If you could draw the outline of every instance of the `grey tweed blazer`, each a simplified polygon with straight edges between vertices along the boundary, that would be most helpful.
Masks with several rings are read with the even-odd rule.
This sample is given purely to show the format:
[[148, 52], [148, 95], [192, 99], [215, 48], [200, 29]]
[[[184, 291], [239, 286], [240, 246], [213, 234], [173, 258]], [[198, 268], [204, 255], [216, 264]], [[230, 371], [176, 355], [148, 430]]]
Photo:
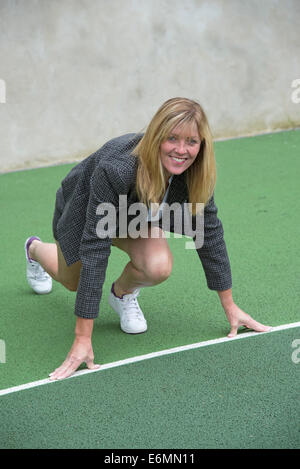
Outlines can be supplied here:
[[[91, 319], [98, 317], [104, 280], [111, 248], [112, 238], [101, 239], [97, 236], [96, 227], [100, 217], [96, 212], [98, 205], [104, 202], [112, 203], [117, 209], [119, 202], [119, 195], [127, 195], [127, 206], [138, 201], [135, 189], [137, 160], [131, 153], [141, 138], [143, 134], [127, 134], [120, 137], [110, 140], [105, 145], [74, 167], [61, 183], [61, 187], [57, 190], [55, 208], [53, 220], [53, 233], [55, 238], [59, 243], [68, 266], [81, 259], [82, 266], [76, 298], [75, 313], [79, 317]], [[232, 284], [230, 264], [225, 243], [222, 224], [217, 215], [217, 209], [213, 196], [205, 207], [204, 216], [204, 242], [202, 247], [195, 250], [200, 258], [205, 274], [208, 288], [212, 290], [225, 290], [231, 288]], [[184, 173], [173, 177], [166, 202], [170, 205], [175, 202], [182, 203], [188, 200], [188, 192]]]

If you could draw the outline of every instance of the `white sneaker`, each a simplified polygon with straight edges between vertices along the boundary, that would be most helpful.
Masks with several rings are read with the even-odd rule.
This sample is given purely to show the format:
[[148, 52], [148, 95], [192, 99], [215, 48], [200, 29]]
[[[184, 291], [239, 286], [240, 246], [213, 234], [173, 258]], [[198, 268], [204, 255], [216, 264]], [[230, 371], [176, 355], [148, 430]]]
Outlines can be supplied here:
[[112, 285], [112, 288], [108, 300], [111, 307], [119, 314], [120, 318], [120, 326], [123, 331], [130, 334], [137, 334], [142, 333], [147, 331], [147, 323], [144, 316], [142, 311], [139, 306], [137, 299], [137, 297], [140, 293], [140, 289], [136, 289], [133, 293], [125, 295], [121, 298], [115, 296]]
[[45, 271], [39, 263], [30, 258], [28, 250], [31, 243], [34, 239], [41, 240], [37, 237], [29, 237], [25, 242], [26, 267], [27, 280], [30, 287], [38, 294], [46, 294], [51, 292], [52, 288], [52, 279], [49, 274]]

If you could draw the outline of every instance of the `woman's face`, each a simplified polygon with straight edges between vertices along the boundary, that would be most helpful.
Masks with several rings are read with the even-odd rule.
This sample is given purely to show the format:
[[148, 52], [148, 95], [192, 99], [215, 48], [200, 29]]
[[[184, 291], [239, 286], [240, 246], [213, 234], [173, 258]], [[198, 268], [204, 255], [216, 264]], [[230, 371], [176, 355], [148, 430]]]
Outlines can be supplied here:
[[187, 125], [179, 125], [172, 129], [167, 139], [160, 145], [160, 158], [167, 177], [174, 175], [178, 175], [184, 172], [187, 168], [193, 164], [200, 150], [201, 141], [196, 123], [194, 123]]

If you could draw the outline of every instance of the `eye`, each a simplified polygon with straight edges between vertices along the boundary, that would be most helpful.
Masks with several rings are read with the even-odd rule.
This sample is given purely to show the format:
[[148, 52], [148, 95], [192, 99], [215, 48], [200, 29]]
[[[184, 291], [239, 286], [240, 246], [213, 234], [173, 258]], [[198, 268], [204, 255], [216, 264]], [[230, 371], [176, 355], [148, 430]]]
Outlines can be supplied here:
[[172, 135], [171, 134], [168, 138], [168, 141], [175, 141], [176, 139], [176, 137]]

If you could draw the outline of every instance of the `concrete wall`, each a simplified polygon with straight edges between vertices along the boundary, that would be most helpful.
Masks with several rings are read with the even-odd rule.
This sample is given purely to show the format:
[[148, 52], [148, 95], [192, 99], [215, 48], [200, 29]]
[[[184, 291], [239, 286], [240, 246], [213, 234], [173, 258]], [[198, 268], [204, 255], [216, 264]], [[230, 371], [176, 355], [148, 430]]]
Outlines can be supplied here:
[[63, 0], [0, 0], [0, 171], [51, 164], [63, 161], [73, 161], [88, 155], [108, 139], [123, 133], [143, 130], [160, 104], [170, 97], [185, 96], [198, 100], [207, 112], [215, 138], [223, 138], [300, 126], [300, 103], [292, 99], [292, 93], [300, 93], [300, 83], [292, 89], [292, 82], [300, 76], [300, 0]]

